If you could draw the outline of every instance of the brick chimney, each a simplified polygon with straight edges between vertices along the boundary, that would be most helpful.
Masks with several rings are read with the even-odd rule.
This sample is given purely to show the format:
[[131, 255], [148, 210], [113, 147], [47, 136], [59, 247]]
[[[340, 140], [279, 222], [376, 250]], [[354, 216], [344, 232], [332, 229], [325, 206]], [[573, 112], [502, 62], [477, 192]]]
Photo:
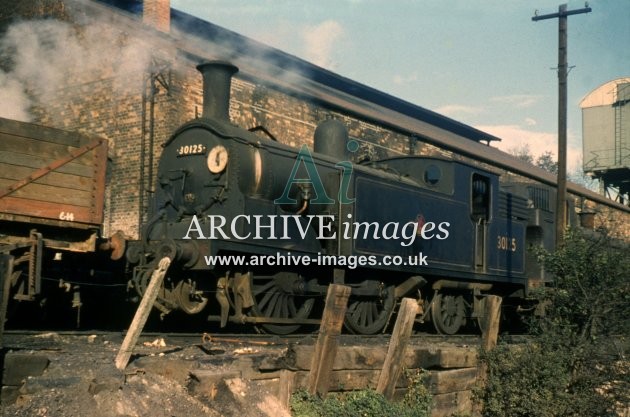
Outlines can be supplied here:
[[163, 32], [170, 32], [170, 0], [143, 0], [143, 23]]

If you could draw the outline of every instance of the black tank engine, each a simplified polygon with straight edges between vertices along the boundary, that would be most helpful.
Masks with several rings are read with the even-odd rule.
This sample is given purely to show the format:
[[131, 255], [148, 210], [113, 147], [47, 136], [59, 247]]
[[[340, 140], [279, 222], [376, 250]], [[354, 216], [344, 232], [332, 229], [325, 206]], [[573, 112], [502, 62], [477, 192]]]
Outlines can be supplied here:
[[352, 164], [349, 157], [358, 145], [348, 138], [346, 127], [338, 120], [323, 121], [315, 131], [314, 150], [293, 148], [256, 133], [234, 126], [229, 121], [230, 79], [237, 69], [226, 62], [213, 62], [198, 66], [204, 78], [204, 104], [202, 116], [180, 127], [164, 145], [159, 167], [152, 217], [143, 228], [141, 241], [130, 242], [126, 259], [134, 265], [133, 286], [142, 295], [158, 261], [166, 255], [173, 260], [156, 305], [164, 314], [176, 309], [191, 314], [204, 312], [224, 325], [229, 321], [254, 324], [275, 333], [291, 333], [302, 325], [315, 323], [329, 283], [342, 283], [352, 288], [346, 319], [346, 328], [362, 335], [385, 331], [402, 296], [418, 298], [420, 320], [431, 321], [438, 332], [449, 334], [457, 333], [470, 319], [483, 324], [483, 305], [486, 294], [505, 296], [504, 305], [515, 308], [521, 304], [529, 288], [546, 280], [543, 272], [527, 254], [527, 247], [534, 244], [551, 247], [554, 238], [553, 215], [549, 206], [551, 190], [543, 186], [516, 184], [501, 187], [497, 173], [465, 163], [423, 156], [398, 157]]

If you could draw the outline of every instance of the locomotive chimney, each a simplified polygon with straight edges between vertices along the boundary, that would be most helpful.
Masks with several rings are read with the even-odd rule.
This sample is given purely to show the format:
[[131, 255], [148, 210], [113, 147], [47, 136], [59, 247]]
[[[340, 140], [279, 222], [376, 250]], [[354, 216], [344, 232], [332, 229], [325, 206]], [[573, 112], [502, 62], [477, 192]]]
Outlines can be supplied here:
[[203, 106], [202, 117], [207, 118], [214, 118], [229, 122], [229, 105], [231, 78], [239, 69], [228, 62], [220, 61], [211, 61], [197, 66], [197, 69], [201, 72], [203, 79]]

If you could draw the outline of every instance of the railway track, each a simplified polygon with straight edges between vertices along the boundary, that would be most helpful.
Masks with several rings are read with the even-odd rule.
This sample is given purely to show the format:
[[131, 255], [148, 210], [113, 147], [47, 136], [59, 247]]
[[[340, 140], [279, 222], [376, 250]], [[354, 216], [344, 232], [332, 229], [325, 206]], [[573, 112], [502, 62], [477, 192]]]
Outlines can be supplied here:
[[[212, 334], [208, 333], [184, 332], [143, 332], [137, 345], [148, 345], [158, 340], [163, 340], [166, 347], [179, 347], [199, 345], [230, 345], [273, 346], [280, 347], [292, 344], [314, 344], [317, 338], [317, 333], [284, 335], [227, 333]], [[124, 331], [81, 330], [77, 331], [63, 330], [58, 331], [42, 330], [6, 330], [4, 334], [6, 348], [31, 348], [36, 349], [40, 347], [47, 349], [53, 349], [57, 341], [63, 340], [63, 344], [67, 346], [75, 341], [92, 340], [116, 344], [120, 343], [126, 335]], [[411, 335], [410, 344], [426, 344], [462, 346], [478, 346], [482, 338], [478, 335], [441, 335], [429, 333], [419, 332]], [[344, 334], [339, 337], [339, 345], [355, 345], [386, 346], [389, 342], [391, 336], [387, 334], [375, 335], [356, 335]], [[507, 343], [525, 343], [528, 339], [527, 335], [506, 335], [502, 335], [502, 340]]]

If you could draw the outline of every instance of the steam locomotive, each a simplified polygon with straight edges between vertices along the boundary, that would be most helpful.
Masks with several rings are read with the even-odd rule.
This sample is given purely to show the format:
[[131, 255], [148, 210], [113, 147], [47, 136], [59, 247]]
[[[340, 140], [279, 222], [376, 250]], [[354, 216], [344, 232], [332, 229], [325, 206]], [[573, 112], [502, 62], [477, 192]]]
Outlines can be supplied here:
[[553, 213], [548, 202], [554, 200], [548, 187], [531, 184], [500, 184], [498, 173], [462, 162], [422, 156], [408, 156], [352, 163], [349, 155], [357, 149], [340, 120], [326, 120], [316, 127], [313, 150], [292, 148], [262, 135], [232, 125], [229, 120], [230, 81], [237, 68], [228, 63], [216, 61], [197, 66], [203, 77], [203, 116], [181, 126], [165, 144], [159, 164], [152, 212], [139, 241], [129, 242], [125, 257], [133, 267], [132, 287], [142, 296], [160, 259], [166, 256], [172, 260], [155, 306], [165, 314], [177, 309], [192, 315], [208, 310], [209, 318], [219, 320], [224, 327], [228, 322], [251, 323], [270, 332], [285, 334], [317, 322], [317, 313], [330, 283], [341, 283], [352, 288], [344, 325], [356, 334], [373, 334], [386, 330], [402, 297], [416, 297], [419, 307], [418, 321], [430, 321], [439, 333], [454, 334], [472, 321], [483, 325], [484, 299], [489, 294], [502, 295], [506, 308], [518, 308], [532, 287], [546, 281], [545, 273], [528, 254], [527, 247], [535, 244], [551, 248], [554, 237]]

